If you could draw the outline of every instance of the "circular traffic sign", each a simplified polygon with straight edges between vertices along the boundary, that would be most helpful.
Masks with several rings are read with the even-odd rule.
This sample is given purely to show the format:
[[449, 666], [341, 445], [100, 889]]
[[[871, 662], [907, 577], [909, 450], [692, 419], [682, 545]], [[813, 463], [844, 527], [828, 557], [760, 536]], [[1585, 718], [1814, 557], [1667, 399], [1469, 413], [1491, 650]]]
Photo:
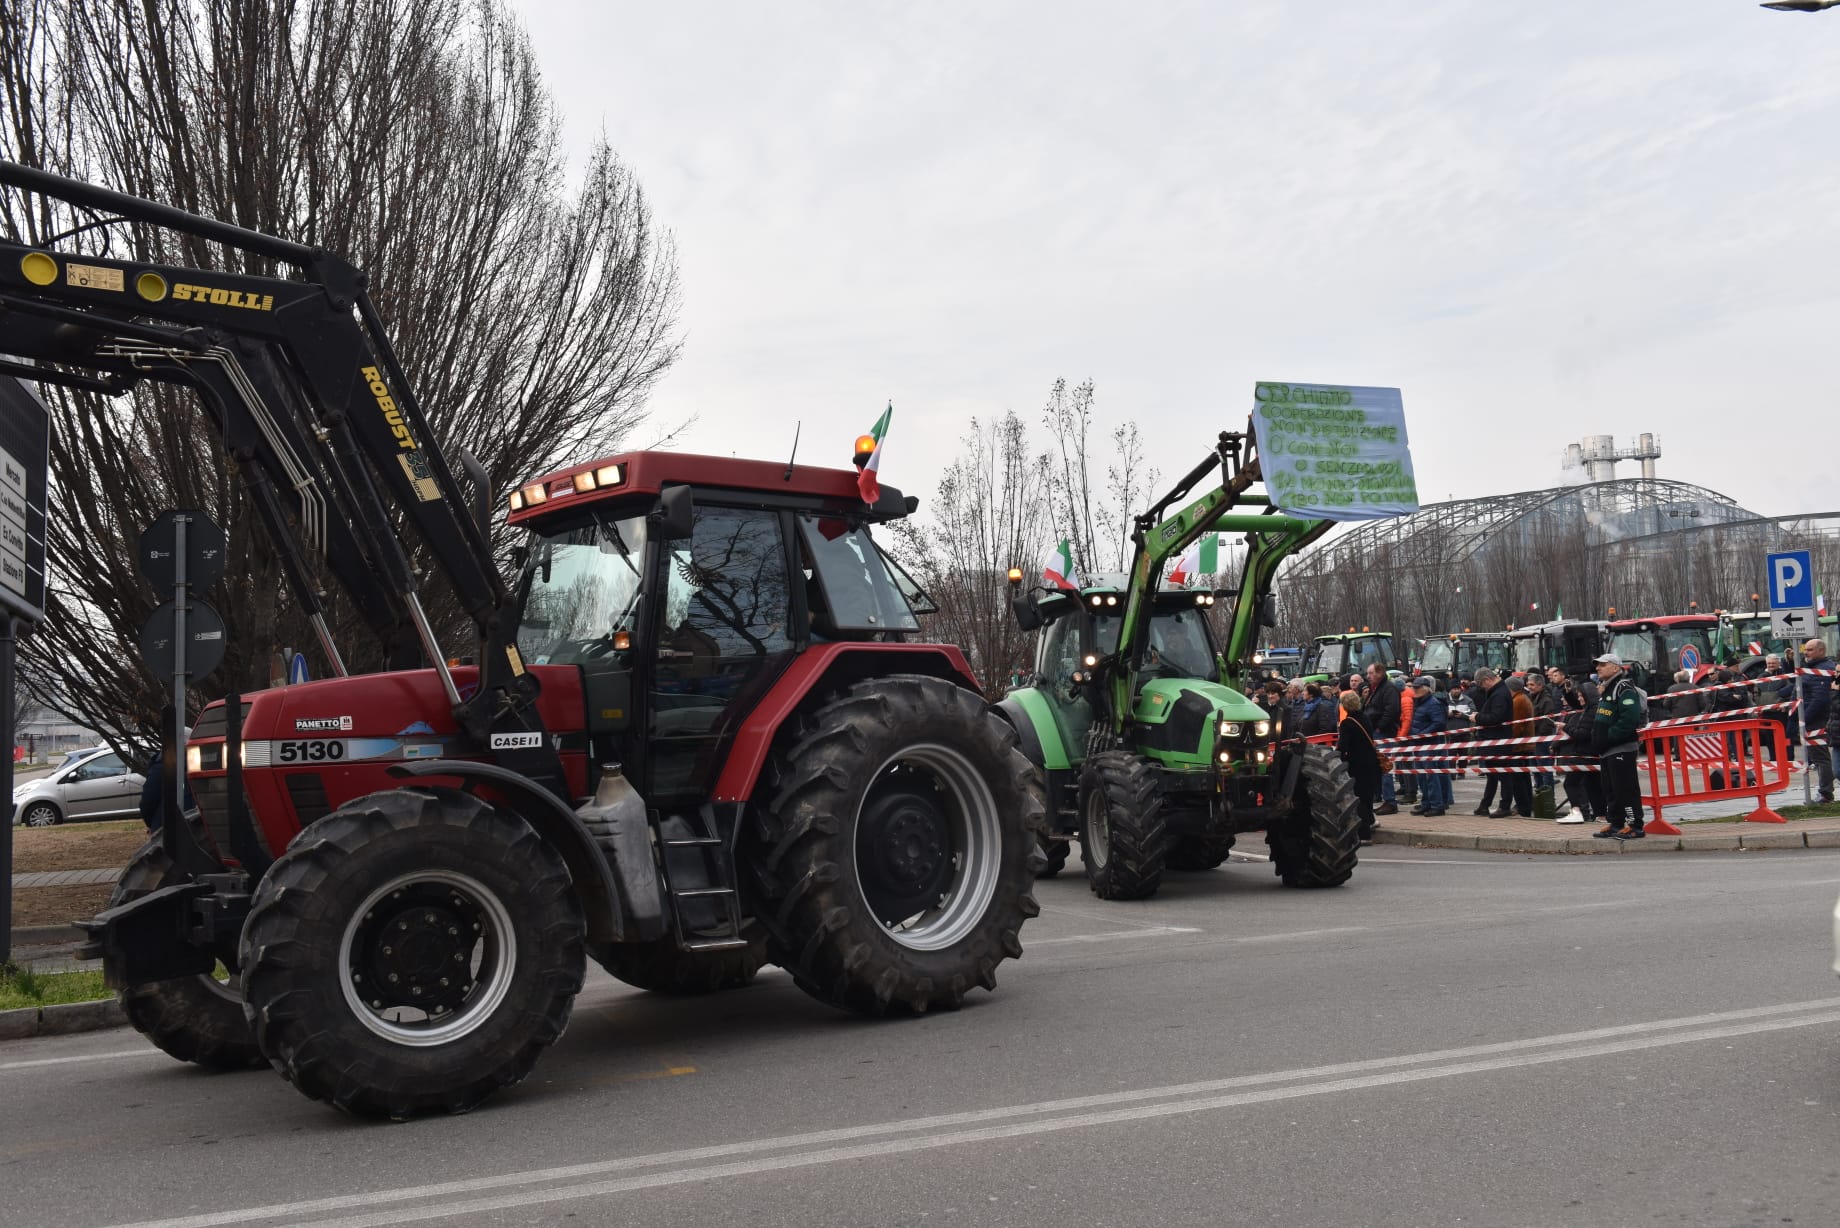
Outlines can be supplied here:
[[1681, 668], [1690, 671], [1696, 668], [1700, 663], [1699, 651], [1695, 645], [1689, 644], [1680, 648], [1679, 659]]
[[164, 511], [140, 536], [136, 553], [141, 573], [158, 590], [170, 590], [176, 582], [177, 525], [180, 517], [185, 517], [185, 573], [188, 586], [201, 593], [224, 574], [226, 541], [223, 531], [202, 511], [190, 509]]
[[[200, 599], [186, 602], [185, 634], [186, 648], [184, 668], [186, 675], [194, 681], [207, 676], [220, 666], [225, 654], [225, 625], [217, 611]], [[151, 614], [140, 632], [139, 645], [142, 659], [152, 673], [161, 678], [172, 678], [176, 668], [175, 602], [167, 601]]]

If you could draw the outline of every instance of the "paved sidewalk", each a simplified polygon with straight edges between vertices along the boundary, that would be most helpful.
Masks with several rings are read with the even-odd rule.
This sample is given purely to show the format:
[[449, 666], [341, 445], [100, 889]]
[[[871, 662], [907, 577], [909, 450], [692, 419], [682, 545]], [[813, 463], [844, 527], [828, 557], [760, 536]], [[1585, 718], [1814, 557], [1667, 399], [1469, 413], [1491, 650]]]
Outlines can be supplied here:
[[[1754, 800], [1744, 798], [1667, 807], [1664, 818], [1684, 831], [1682, 836], [1647, 835], [1636, 842], [1592, 837], [1601, 824], [1560, 824], [1550, 819], [1492, 818], [1473, 815], [1484, 786], [1477, 780], [1461, 780], [1455, 785], [1455, 805], [1445, 817], [1429, 818], [1402, 813], [1380, 817], [1375, 843], [1484, 851], [1583, 854], [1618, 854], [1626, 852], [1772, 850], [1810, 848], [1840, 848], [1840, 816], [1795, 819], [1785, 823], [1711, 822], [1754, 809]], [[1769, 797], [1772, 809], [1802, 804], [1803, 788], [1799, 774], [1791, 777], [1790, 787]]]
[[110, 869], [86, 869], [15, 874], [10, 881], [13, 889], [93, 884], [111, 884], [118, 880], [122, 872], [120, 868]]

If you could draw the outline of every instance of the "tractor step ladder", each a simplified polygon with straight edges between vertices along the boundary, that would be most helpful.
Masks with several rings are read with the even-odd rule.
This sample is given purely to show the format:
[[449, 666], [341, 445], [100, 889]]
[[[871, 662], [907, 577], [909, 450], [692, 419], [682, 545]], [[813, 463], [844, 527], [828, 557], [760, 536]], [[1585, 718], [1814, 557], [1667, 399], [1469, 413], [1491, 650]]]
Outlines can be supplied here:
[[[690, 951], [734, 950], [750, 945], [743, 935], [738, 891], [735, 886], [734, 868], [726, 840], [712, 833], [713, 817], [707, 806], [696, 810], [695, 823], [703, 825], [700, 833], [689, 837], [668, 837], [659, 828], [659, 838], [664, 881], [681, 947]], [[726, 885], [680, 889], [672, 882], [670, 853], [675, 849], [694, 850], [702, 857], [709, 872], [709, 881]], [[715, 933], [695, 937], [683, 909], [684, 900], [720, 900], [722, 906]]]

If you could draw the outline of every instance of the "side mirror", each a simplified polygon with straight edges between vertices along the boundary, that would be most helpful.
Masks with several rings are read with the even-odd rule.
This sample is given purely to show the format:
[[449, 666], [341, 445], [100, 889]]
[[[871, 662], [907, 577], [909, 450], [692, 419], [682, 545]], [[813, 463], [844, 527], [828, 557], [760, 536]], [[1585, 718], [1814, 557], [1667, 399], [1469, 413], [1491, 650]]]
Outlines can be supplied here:
[[530, 555], [530, 549], [527, 542], [519, 542], [511, 547], [510, 556], [514, 569], [520, 573], [527, 566]]
[[653, 538], [662, 541], [689, 539], [694, 531], [694, 504], [691, 489], [685, 485], [675, 485], [661, 491], [659, 505], [649, 516]]
[[1258, 620], [1260, 625], [1264, 627], [1276, 627], [1278, 623], [1275, 611], [1275, 606], [1271, 597], [1267, 596], [1260, 603], [1258, 610]]
[[1019, 629], [1026, 632], [1039, 629], [1044, 623], [1035, 595], [1026, 593], [1013, 599], [1011, 605]]

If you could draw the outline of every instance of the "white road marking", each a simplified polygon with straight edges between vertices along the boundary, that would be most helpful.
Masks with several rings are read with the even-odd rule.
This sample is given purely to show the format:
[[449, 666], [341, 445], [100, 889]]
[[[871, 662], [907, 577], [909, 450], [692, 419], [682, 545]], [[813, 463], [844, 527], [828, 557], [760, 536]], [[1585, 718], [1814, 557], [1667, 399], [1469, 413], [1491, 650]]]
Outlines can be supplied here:
[[101, 1053], [0, 1063], [0, 1072], [42, 1067], [129, 1058], [161, 1057], [165, 1055], [156, 1049], [150, 1047], [142, 1049]]
[[1031, 949], [1049, 945], [1075, 943], [1095, 943], [1135, 938], [1200, 933], [1201, 929], [1194, 927], [1159, 926], [1139, 929], [1067, 936], [1043, 939], [1032, 939], [1025, 943], [1025, 948]]
[[[500, 1194], [485, 1198], [376, 1211], [341, 1219], [308, 1221], [322, 1228], [366, 1228], [597, 1196], [634, 1189], [674, 1185], [960, 1144], [1212, 1110], [1293, 1098], [1606, 1055], [1840, 1021], [1840, 997], [1630, 1024], [1422, 1053], [878, 1123], [469, 1179], [125, 1224], [113, 1228], [206, 1228], [500, 1190], [648, 1168], [669, 1170], [609, 1180]], [[699, 1162], [751, 1155], [759, 1158], [698, 1167]], [[821, 1148], [788, 1155], [761, 1155], [799, 1148]]]
[[1370, 926], [1352, 926], [1316, 929], [1261, 935], [1235, 937], [1232, 942], [1242, 944], [1271, 942], [1330, 935], [1369, 932]]

